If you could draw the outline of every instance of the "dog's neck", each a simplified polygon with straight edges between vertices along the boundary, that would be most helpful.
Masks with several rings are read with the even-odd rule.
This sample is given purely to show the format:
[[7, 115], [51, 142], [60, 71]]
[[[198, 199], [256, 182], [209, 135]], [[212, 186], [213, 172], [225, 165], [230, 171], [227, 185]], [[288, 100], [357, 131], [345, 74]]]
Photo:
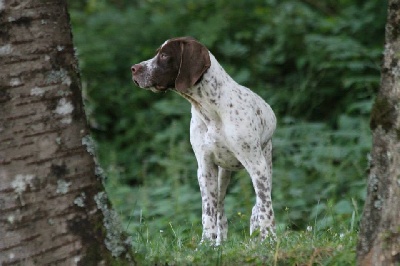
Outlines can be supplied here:
[[196, 84], [190, 88], [185, 92], [177, 92], [182, 96], [188, 100], [192, 105], [193, 108], [197, 111], [203, 116], [205, 121], [210, 119], [214, 119], [219, 116], [219, 112], [221, 100], [220, 101], [221, 97], [224, 97], [225, 90], [231, 87], [230, 83], [231, 84], [236, 83], [225, 71], [215, 58], [211, 53], [209, 53], [210, 57], [211, 64], [209, 68], [203, 75], [199, 83]]

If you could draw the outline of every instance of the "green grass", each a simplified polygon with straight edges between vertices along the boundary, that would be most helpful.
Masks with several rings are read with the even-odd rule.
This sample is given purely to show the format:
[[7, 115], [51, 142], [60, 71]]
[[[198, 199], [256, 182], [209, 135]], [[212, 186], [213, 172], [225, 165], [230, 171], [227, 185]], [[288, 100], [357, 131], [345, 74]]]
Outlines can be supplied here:
[[247, 231], [241, 234], [235, 233], [229, 235], [229, 239], [220, 246], [216, 247], [205, 244], [199, 245], [201, 234], [198, 228], [193, 227], [189, 230], [180, 230], [180, 226], [173, 226], [170, 222], [168, 230], [161, 230], [155, 234], [150, 233], [148, 226], [143, 222], [132, 236], [134, 249], [137, 253], [137, 258], [139, 265], [355, 265], [355, 249], [357, 237], [357, 232], [351, 228], [343, 230], [343, 225], [338, 224], [336, 228], [316, 229], [310, 226], [304, 231], [294, 231], [282, 228], [277, 230], [277, 238], [276, 242], [270, 241], [260, 242], [256, 239], [251, 239]]
[[[250, 237], [246, 226], [242, 226], [240, 231], [233, 227], [228, 236], [229, 239], [220, 246], [216, 247], [209, 244], [199, 245], [201, 236], [201, 226], [190, 224], [173, 225], [170, 221], [164, 230], [158, 230], [151, 227], [145, 222], [133, 226], [129, 221], [126, 225], [132, 236], [132, 241], [139, 265], [355, 265], [355, 260], [357, 233], [355, 226], [357, 213], [355, 210], [350, 220], [338, 222], [330, 226], [325, 226], [319, 221], [326, 219], [328, 215], [320, 218], [316, 217], [310, 226], [301, 231], [294, 231], [287, 228], [283, 225], [278, 226], [276, 241], [269, 240], [262, 242]], [[248, 217], [238, 214], [238, 218], [242, 224], [247, 224]], [[330, 219], [336, 221], [335, 216]]]
[[226, 209], [229, 225], [228, 240], [218, 247], [212, 247], [208, 245], [199, 245], [201, 236], [201, 216], [199, 191], [188, 185], [169, 185], [168, 181], [159, 186], [146, 186], [133, 189], [118, 183], [119, 178], [116, 174], [108, 183], [108, 193], [122, 219], [124, 228], [131, 235], [133, 247], [139, 265], [341, 265], [355, 265], [355, 253], [357, 237], [357, 226], [360, 216], [358, 204], [353, 198], [344, 208], [343, 199], [338, 203], [330, 199], [317, 203], [309, 208], [315, 209], [303, 223], [299, 225], [291, 217], [292, 212], [297, 211], [295, 207], [275, 208], [277, 227], [277, 241], [272, 243], [268, 242], [261, 243], [249, 236], [249, 223], [252, 204], [252, 199], [246, 204], [244, 191], [251, 191], [251, 184], [242, 183], [248, 179], [238, 179], [241, 193], [237, 194], [235, 185], [226, 199]]

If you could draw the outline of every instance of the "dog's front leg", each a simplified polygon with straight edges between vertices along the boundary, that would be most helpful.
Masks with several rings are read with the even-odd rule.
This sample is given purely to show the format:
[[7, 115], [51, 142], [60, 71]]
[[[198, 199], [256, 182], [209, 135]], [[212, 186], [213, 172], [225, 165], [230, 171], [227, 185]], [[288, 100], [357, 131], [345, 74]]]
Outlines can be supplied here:
[[205, 241], [210, 241], [213, 245], [217, 238], [218, 229], [217, 224], [217, 208], [218, 186], [218, 167], [209, 160], [204, 158], [199, 162], [198, 175], [198, 180], [200, 188], [202, 200], [202, 220], [203, 230], [201, 244]]
[[220, 245], [223, 241], [227, 239], [228, 227], [227, 217], [226, 217], [224, 209], [224, 201], [226, 193], [227, 188], [229, 184], [231, 177], [231, 172], [227, 170], [220, 167], [219, 166], [218, 177], [218, 191], [217, 214], [217, 223], [218, 229], [217, 236], [216, 245]]

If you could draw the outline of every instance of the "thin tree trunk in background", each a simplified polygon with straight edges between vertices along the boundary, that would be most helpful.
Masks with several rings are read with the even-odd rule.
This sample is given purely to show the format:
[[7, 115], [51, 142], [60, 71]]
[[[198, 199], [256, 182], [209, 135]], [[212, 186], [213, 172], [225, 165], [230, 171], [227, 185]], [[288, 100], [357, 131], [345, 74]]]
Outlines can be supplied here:
[[384, 57], [381, 73], [381, 85], [371, 115], [371, 127], [373, 135], [373, 144], [370, 163], [367, 198], [362, 219], [357, 250], [357, 260], [359, 265], [399, 265], [400, 261], [400, 0], [389, 0]]
[[113, 263], [133, 265], [133, 259], [128, 242], [122, 231], [115, 212], [111, 209], [100, 178], [95, 172], [96, 167], [82, 103], [79, 72], [73, 46], [68, 14], [65, 1], [61, 0], [0, 0], [0, 265], [109, 265]]

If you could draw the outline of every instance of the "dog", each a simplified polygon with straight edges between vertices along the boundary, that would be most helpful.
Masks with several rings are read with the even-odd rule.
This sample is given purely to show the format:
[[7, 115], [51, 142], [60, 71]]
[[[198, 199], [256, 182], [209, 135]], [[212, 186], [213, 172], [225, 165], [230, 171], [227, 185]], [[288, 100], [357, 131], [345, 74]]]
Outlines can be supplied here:
[[259, 96], [247, 88], [236, 83], [225, 71], [208, 49], [194, 38], [188, 37], [180, 37], [165, 41], [157, 51], [154, 57], [131, 67], [133, 82], [141, 88], [157, 92], [173, 90], [186, 99], [191, 103], [190, 141], [198, 164], [197, 176], [202, 198], [202, 242], [209, 241], [218, 245], [227, 238], [228, 224], [224, 209], [224, 200], [232, 171], [238, 170], [244, 167], [250, 175], [256, 196], [256, 202], [253, 208], [250, 223], [250, 234], [257, 232], [263, 241], [270, 235], [275, 237], [275, 221], [271, 198], [272, 178], [272, 136], [276, 128], [276, 117], [270, 106]]

